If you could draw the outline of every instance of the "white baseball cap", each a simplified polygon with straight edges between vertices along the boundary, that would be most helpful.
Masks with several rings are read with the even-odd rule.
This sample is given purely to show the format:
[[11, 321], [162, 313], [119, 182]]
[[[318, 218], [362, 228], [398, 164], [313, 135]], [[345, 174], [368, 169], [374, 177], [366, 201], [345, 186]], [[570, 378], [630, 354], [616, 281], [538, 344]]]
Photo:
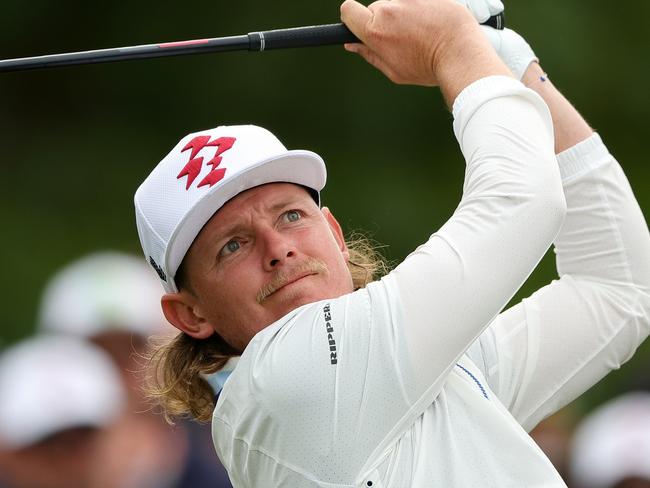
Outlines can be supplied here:
[[108, 425], [121, 412], [124, 405], [125, 397], [119, 374], [110, 358], [96, 346], [79, 338], [49, 334], [44, 334], [20, 342], [0, 354], [0, 445], [6, 448], [19, 449], [34, 444], [54, 434], [71, 428], [88, 426], [101, 428]]
[[158, 274], [167, 292], [178, 292], [174, 277], [188, 249], [200, 231], [216, 211], [237, 194], [260, 185], [276, 182], [285, 182], [298, 184], [313, 190], [317, 201], [320, 190], [325, 186], [326, 172], [325, 165], [321, 157], [311, 151], [299, 150], [288, 150], [275, 136], [265, 129], [251, 125], [238, 126], [223, 126], [186, 135], [156, 167], [137, 190], [135, 196], [136, 221], [141, 244], [146, 258]]
[[633, 477], [650, 480], [650, 393], [641, 391], [628, 393], [604, 404], [583, 420], [575, 432], [572, 444], [570, 465], [572, 479], [581, 486], [593, 488], [610, 488], [629, 477]]
[[53, 276], [46, 286], [42, 296], [39, 313], [38, 326], [41, 330], [53, 332], [68, 333], [85, 337], [91, 337], [107, 331], [120, 330], [137, 334], [142, 337], [172, 331], [163, 314], [160, 305], [161, 292], [156, 273], [142, 262], [141, 258], [126, 254], [112, 251], [102, 251], [85, 256], [64, 267]]

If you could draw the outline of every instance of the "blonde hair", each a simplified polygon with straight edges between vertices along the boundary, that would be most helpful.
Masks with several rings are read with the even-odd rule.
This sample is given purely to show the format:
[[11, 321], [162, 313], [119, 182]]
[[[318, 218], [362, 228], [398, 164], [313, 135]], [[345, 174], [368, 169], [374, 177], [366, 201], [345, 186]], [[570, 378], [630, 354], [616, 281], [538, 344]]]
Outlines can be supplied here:
[[[239, 355], [237, 351], [225, 342], [217, 333], [206, 339], [196, 339], [184, 333], [180, 333], [172, 339], [166, 338], [151, 339], [146, 356], [145, 393], [152, 403], [159, 406], [167, 422], [172, 423], [174, 418], [190, 417], [201, 422], [209, 422], [215, 405], [213, 389], [206, 380], [205, 376], [221, 370], [230, 358]], [[348, 266], [355, 290], [365, 287], [369, 283], [379, 278], [388, 272], [389, 266], [385, 258], [379, 251], [379, 246], [367, 236], [357, 232], [345, 239], [350, 255]]]

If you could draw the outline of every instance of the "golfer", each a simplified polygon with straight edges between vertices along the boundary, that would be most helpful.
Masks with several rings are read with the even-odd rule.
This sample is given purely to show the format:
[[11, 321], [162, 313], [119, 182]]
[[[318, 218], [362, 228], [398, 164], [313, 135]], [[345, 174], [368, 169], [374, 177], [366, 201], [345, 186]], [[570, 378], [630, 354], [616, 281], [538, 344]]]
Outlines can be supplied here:
[[[333, 214], [319, 203], [326, 176], [323, 160], [311, 151], [287, 150], [272, 134], [256, 126], [221, 127], [188, 135], [153, 170], [135, 194], [137, 224], [146, 259], [157, 272], [166, 290], [161, 303], [167, 319], [182, 332], [153, 356], [155, 390], [169, 416], [188, 414], [212, 422], [214, 444], [235, 487], [418, 487], [563, 487], [563, 480], [526, 432], [629, 358], [650, 329], [650, 237], [643, 217], [620, 167], [598, 137], [548, 80], [525, 41], [513, 32], [484, 31], [468, 8], [451, 0], [381, 0], [367, 7], [351, 0], [341, 6], [342, 19], [364, 44], [347, 45], [397, 83], [439, 86], [454, 115], [454, 131], [467, 164], [462, 200], [449, 220], [389, 274], [372, 282], [373, 261], [348, 244]], [[560, 278], [506, 312], [501, 311], [554, 242]], [[230, 357], [241, 356], [215, 403], [206, 376], [220, 370]], [[446, 164], [432, 157], [430, 164]]]

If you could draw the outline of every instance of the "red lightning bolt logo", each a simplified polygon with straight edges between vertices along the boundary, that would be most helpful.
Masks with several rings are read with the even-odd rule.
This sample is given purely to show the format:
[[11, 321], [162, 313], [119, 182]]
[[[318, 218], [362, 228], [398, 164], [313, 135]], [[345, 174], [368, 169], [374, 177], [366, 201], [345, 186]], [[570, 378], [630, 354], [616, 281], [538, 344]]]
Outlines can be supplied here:
[[226, 168], [218, 168], [222, 158], [222, 154], [233, 146], [236, 139], [232, 137], [221, 137], [211, 141], [209, 135], [195, 136], [191, 141], [190, 140], [181, 151], [181, 153], [191, 149], [189, 162], [183, 168], [176, 178], [178, 179], [187, 176], [186, 186], [186, 190], [188, 190], [200, 172], [203, 164], [203, 157], [197, 157], [198, 153], [206, 147], [217, 147], [217, 151], [212, 159], [205, 164], [213, 166], [210, 172], [198, 183], [197, 188], [207, 185], [212, 186], [221, 180], [225, 176]]

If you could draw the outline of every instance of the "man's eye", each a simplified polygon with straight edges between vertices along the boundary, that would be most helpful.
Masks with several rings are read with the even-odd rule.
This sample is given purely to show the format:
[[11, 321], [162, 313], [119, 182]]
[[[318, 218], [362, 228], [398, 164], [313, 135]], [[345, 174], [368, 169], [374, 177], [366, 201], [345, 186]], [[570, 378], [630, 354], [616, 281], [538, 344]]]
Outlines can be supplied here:
[[239, 242], [240, 241], [232, 240], [225, 244], [220, 253], [222, 256], [236, 252], [241, 246]]
[[290, 222], [294, 222], [298, 221], [301, 217], [300, 213], [295, 210], [291, 210], [285, 213], [286, 220]]

